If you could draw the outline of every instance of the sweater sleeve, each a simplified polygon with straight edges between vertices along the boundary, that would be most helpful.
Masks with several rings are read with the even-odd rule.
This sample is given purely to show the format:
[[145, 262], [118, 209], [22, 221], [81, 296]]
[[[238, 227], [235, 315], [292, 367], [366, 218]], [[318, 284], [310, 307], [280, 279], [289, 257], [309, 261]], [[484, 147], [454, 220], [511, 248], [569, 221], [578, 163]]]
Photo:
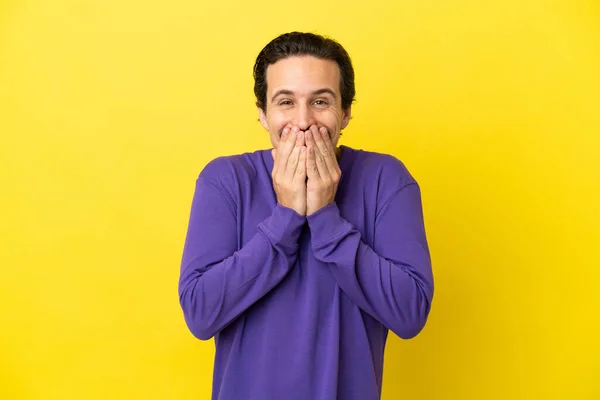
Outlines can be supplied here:
[[208, 340], [224, 328], [281, 282], [294, 264], [297, 257], [298, 241], [301, 231], [306, 219], [293, 210], [276, 204], [271, 215], [258, 225], [256, 234], [242, 247], [238, 250], [238, 225], [234, 206], [230, 198], [219, 184], [202, 176], [197, 179], [182, 260], [179, 282], [179, 299], [188, 328], [199, 339]]
[[363, 242], [360, 232], [341, 216], [337, 204], [333, 203], [307, 217], [312, 237], [312, 247], [316, 258], [328, 264], [340, 287], [354, 302], [358, 306], [400, 337], [406, 339], [416, 336], [423, 328], [428, 317], [433, 296], [433, 277], [429, 251], [425, 233], [420, 191], [418, 183], [411, 183], [396, 191], [377, 213], [373, 248]]

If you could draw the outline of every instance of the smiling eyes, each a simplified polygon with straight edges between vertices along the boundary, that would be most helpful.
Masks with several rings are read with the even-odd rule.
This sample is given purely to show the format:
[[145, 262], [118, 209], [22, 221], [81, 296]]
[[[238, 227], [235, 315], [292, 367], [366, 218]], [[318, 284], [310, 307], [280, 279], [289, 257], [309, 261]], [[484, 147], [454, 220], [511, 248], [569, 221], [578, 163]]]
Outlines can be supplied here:
[[[317, 99], [312, 102], [312, 104], [318, 107], [325, 107], [329, 105], [329, 101], [322, 99]], [[292, 100], [284, 99], [279, 102], [278, 105], [284, 107], [290, 106], [294, 105]]]

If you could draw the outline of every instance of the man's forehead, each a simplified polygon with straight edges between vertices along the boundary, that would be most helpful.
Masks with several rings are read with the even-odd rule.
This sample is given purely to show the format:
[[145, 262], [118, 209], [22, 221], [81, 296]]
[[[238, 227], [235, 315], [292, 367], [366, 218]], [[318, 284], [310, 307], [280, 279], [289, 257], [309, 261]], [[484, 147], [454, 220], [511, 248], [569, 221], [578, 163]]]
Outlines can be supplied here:
[[318, 59], [313, 57], [289, 57], [267, 67], [267, 87], [269, 92], [274, 93], [283, 90], [290, 91], [296, 94], [311, 94], [324, 89], [328, 89], [336, 94], [339, 92], [340, 77], [338, 64], [335, 61]]

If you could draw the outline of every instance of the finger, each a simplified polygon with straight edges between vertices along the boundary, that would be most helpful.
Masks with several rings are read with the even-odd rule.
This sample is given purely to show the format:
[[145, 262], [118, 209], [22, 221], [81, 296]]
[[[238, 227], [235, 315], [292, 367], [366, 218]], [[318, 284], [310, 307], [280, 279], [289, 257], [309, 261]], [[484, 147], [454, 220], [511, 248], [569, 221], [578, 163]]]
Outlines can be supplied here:
[[293, 129], [288, 132], [284, 141], [281, 145], [278, 162], [279, 164], [279, 171], [285, 171], [287, 166], [288, 160], [294, 148], [296, 140], [297, 129]]
[[330, 173], [326, 164], [323, 156], [317, 148], [313, 148], [315, 155], [315, 160], [316, 168], [318, 172], [320, 178], [326, 185], [330, 180]]
[[313, 126], [310, 127], [311, 132], [314, 139], [315, 145], [319, 150], [322, 155], [326, 155], [327, 153], [327, 146], [325, 140], [322, 136], [321, 131], [322, 128], [320, 129], [313, 125]]
[[288, 182], [293, 181], [294, 176], [296, 172], [297, 166], [299, 160], [300, 150], [303, 146], [304, 141], [304, 137], [303, 132], [299, 131], [296, 136], [297, 136], [292, 153], [288, 159], [284, 175], [284, 179]]
[[313, 145], [307, 148], [306, 174], [309, 180], [321, 180], [320, 176], [316, 162], [316, 149]]
[[280, 145], [286, 141], [289, 136], [290, 130], [290, 129], [286, 127], [282, 131], [279, 138], [279, 145]]
[[306, 157], [307, 149], [304, 145], [300, 149], [299, 160], [297, 165], [296, 172], [294, 179], [298, 182], [305, 183], [307, 171], [306, 166]]
[[[323, 159], [328, 157], [326, 143], [322, 136], [321, 132], [314, 124], [311, 128], [312, 137], [314, 138], [315, 146], [317, 151], [315, 155], [317, 159], [321, 159], [324, 168], [320, 171], [320, 175], [322, 176], [329, 173], [327, 165]], [[317, 167], [319, 166], [317, 163]]]
[[332, 143], [326, 128], [322, 127], [318, 129], [320, 135], [322, 146], [320, 149], [324, 161], [329, 173], [333, 175], [333, 172], [337, 169], [338, 165], [335, 150]]
[[287, 128], [284, 128], [280, 136], [280, 139], [277, 146], [280, 150], [280, 155], [281, 153], [281, 151], [284, 147], [290, 136], [290, 134], [291, 130]]
[[289, 133], [291, 131], [292, 127], [292, 125], [288, 124], [284, 126], [281, 130], [280, 138], [281, 137], [281, 135], [282, 137], [285, 132]]
[[314, 135], [314, 130], [311, 128], [315, 127], [316, 128], [313, 124], [306, 132], [305, 138], [306, 142], [306, 146], [316, 146]]
[[296, 137], [296, 146], [300, 147], [305, 145], [305, 132], [298, 130]]

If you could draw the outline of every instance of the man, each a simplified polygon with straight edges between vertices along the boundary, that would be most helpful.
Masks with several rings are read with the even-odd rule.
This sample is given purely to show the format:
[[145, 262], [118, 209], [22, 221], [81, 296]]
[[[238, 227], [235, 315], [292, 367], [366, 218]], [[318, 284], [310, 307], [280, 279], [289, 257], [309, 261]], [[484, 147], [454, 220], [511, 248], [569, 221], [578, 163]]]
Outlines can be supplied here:
[[337, 145], [341, 130], [349, 124], [354, 93], [354, 73], [348, 53], [336, 42], [314, 34], [293, 32], [276, 37], [259, 54], [254, 68], [255, 86], [260, 122], [269, 133], [273, 149], [214, 159], [204, 168], [197, 179], [179, 281], [180, 301], [189, 330], [202, 341], [215, 337], [216, 348], [212, 398], [222, 400], [367, 400], [380, 398], [385, 344], [389, 329], [406, 340], [418, 334], [426, 323], [433, 296], [433, 277], [424, 226], [419, 186], [402, 163], [392, 156]]

